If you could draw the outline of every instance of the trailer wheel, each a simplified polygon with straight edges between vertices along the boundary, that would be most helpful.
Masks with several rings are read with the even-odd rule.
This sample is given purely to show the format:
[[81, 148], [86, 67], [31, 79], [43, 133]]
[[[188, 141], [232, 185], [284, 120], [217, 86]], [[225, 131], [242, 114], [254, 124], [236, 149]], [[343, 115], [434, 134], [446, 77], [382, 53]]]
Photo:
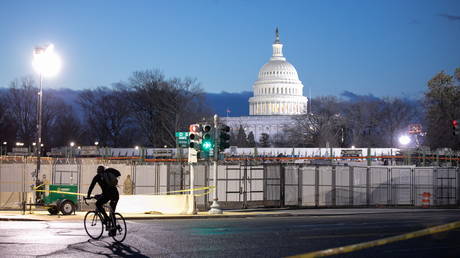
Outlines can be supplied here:
[[59, 212], [58, 208], [55, 206], [51, 206], [53, 207], [48, 208], [48, 212], [52, 215], [57, 215]]
[[63, 215], [68, 215], [72, 214], [75, 210], [75, 207], [73, 203], [69, 200], [65, 200], [60, 203], [60, 211], [61, 211]]

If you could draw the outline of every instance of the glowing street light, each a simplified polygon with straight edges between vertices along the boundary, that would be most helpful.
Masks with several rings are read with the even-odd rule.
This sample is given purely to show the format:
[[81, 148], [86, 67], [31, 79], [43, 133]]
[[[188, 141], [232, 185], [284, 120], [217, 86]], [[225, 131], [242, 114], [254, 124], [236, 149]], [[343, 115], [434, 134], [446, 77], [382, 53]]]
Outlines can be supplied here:
[[34, 53], [34, 58], [32, 64], [37, 73], [41, 76], [48, 77], [52, 77], [57, 75], [60, 70], [61, 66], [61, 60], [58, 55], [54, 51], [54, 47], [53, 43], [43, 47], [36, 47]]
[[403, 135], [399, 137], [399, 143], [402, 145], [406, 145], [410, 143], [411, 141], [410, 137], [406, 135]]
[[36, 175], [36, 186], [40, 185], [39, 184], [40, 162], [42, 142], [41, 136], [42, 132], [42, 104], [43, 94], [42, 85], [43, 77], [51, 77], [57, 75], [61, 67], [61, 61], [58, 55], [54, 51], [54, 45], [50, 44], [45, 46], [35, 48], [33, 54], [33, 60], [32, 64], [37, 73], [39, 74], [40, 80], [38, 96], [37, 115], [37, 122], [36, 153], [37, 158]]
[[70, 142], [70, 146], [73, 147], [75, 146], [75, 142]]

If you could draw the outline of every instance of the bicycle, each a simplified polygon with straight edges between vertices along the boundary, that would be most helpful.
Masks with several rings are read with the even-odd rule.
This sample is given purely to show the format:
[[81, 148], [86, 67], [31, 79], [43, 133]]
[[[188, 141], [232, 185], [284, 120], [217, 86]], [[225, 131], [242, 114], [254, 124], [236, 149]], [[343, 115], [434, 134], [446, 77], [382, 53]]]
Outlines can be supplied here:
[[[127, 229], [125, 220], [123, 216], [119, 213], [114, 213], [111, 207], [109, 205], [110, 216], [109, 214], [111, 220], [107, 221], [101, 213], [97, 209], [87, 212], [84, 218], [84, 225], [86, 233], [93, 239], [98, 240], [103, 235], [104, 229], [109, 232], [113, 228], [112, 225], [115, 225], [115, 234], [111, 237], [117, 242], [122, 242], [126, 237], [127, 233]], [[97, 197], [92, 197], [88, 198], [84, 198], [84, 202], [88, 205], [87, 200], [90, 199], [97, 199]], [[105, 204], [104, 208], [108, 206]]]

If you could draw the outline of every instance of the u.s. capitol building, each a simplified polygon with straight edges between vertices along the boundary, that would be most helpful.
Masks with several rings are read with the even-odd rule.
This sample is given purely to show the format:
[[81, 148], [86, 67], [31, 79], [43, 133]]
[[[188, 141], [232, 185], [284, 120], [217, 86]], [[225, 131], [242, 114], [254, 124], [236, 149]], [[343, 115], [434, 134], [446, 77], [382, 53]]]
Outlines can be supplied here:
[[284, 128], [293, 126], [295, 122], [293, 116], [302, 114], [307, 112], [307, 104], [308, 100], [303, 94], [303, 85], [294, 66], [287, 61], [282, 52], [283, 45], [279, 39], [278, 29], [276, 29], [276, 38], [274, 43], [272, 44], [273, 52], [269, 62], [262, 66], [258, 74], [258, 78], [253, 85], [253, 92], [254, 96], [249, 99], [249, 116], [233, 117], [227, 117], [221, 118], [222, 122], [228, 125], [236, 135], [241, 125], [245, 130], [246, 134], [253, 133], [257, 142], [263, 133], [269, 134], [271, 139], [275, 134], [282, 133]]

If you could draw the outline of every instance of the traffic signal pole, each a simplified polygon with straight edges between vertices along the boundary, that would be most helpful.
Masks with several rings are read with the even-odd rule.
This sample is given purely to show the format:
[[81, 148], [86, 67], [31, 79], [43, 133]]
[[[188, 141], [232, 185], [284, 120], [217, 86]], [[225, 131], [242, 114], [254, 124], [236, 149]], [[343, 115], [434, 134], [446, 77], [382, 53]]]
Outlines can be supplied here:
[[214, 187], [213, 198], [213, 202], [209, 211], [209, 214], [221, 214], [223, 213], [218, 203], [218, 191], [217, 184], [218, 186], [217, 179], [218, 160], [219, 154], [219, 148], [217, 143], [218, 135], [218, 120], [217, 122], [218, 117], [216, 113], [214, 116], [214, 146], [213, 168], [213, 182], [215, 189]]

